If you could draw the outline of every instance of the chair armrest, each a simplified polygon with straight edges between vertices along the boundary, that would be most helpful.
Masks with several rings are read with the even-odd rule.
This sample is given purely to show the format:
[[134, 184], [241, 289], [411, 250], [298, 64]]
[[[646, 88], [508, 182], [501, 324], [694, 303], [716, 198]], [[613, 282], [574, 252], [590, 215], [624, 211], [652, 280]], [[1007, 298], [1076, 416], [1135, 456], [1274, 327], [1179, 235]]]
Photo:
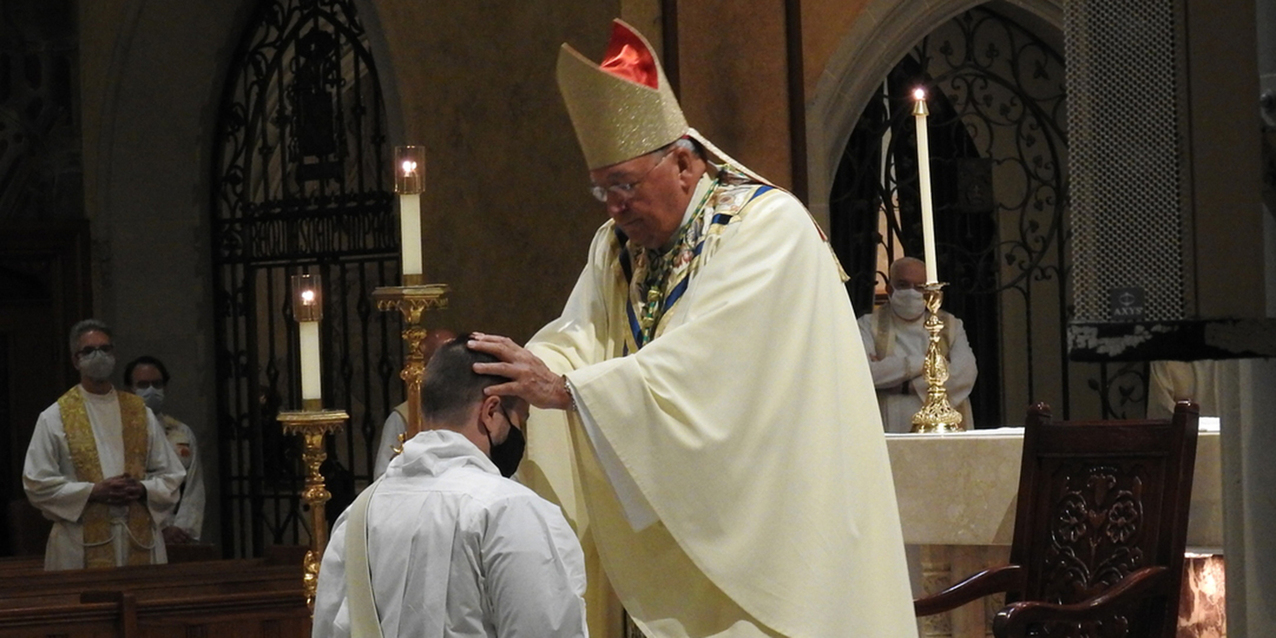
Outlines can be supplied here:
[[997, 613], [993, 621], [993, 634], [999, 638], [1025, 635], [1029, 625], [1047, 621], [1076, 623], [1107, 618], [1140, 599], [1153, 595], [1161, 595], [1170, 573], [1166, 567], [1157, 566], [1143, 568], [1128, 574], [1115, 585], [1102, 593], [1079, 603], [1064, 605], [1033, 601], [1025, 601], [1010, 604]]
[[991, 594], [1018, 590], [1022, 588], [1024, 572], [1020, 565], [1005, 565], [981, 571], [942, 591], [932, 595], [914, 600], [915, 615], [919, 617], [933, 615], [951, 610]]

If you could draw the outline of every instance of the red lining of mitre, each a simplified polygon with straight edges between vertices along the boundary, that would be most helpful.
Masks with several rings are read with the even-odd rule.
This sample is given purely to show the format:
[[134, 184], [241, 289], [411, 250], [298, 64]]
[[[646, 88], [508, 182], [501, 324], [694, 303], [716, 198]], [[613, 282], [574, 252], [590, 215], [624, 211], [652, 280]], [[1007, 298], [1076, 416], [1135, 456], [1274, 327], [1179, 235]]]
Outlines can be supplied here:
[[653, 55], [648, 49], [640, 36], [619, 22], [615, 22], [606, 54], [600, 66], [601, 69], [622, 78], [658, 90], [658, 73], [657, 64]]

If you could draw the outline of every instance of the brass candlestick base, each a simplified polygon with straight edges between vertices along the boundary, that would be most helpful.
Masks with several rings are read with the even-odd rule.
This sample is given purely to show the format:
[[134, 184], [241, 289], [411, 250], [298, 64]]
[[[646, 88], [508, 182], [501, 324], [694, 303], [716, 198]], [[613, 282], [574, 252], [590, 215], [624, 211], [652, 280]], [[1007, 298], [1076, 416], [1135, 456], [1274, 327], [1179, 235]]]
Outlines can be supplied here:
[[961, 414], [952, 407], [948, 399], [945, 383], [949, 377], [947, 360], [940, 352], [939, 344], [944, 325], [939, 313], [943, 295], [942, 290], [944, 283], [929, 283], [921, 287], [929, 314], [924, 325], [930, 336], [923, 367], [923, 373], [928, 385], [927, 397], [922, 407], [912, 418], [912, 433], [947, 433], [964, 431]]
[[400, 376], [404, 382], [408, 408], [408, 417], [405, 434], [405, 438], [411, 438], [422, 429], [421, 390], [426, 362], [422, 350], [422, 345], [428, 333], [422, 324], [426, 310], [446, 308], [449, 288], [444, 284], [424, 284], [420, 275], [405, 275], [404, 280], [408, 285], [397, 287], [377, 287], [372, 296], [380, 311], [398, 310], [403, 316], [404, 326], [402, 337], [405, 343], [406, 357]]
[[339, 432], [349, 417], [344, 410], [322, 410], [320, 400], [308, 399], [303, 401], [304, 410], [282, 412], [277, 415], [285, 434], [300, 434], [303, 438], [303, 460], [307, 468], [306, 487], [302, 495], [303, 501], [310, 507], [312, 534], [311, 548], [304, 559], [303, 588], [305, 592], [308, 607], [313, 611], [319, 569], [328, 534], [325, 512], [325, 504], [332, 496], [326, 489], [320, 466], [327, 457], [323, 439], [330, 433]]

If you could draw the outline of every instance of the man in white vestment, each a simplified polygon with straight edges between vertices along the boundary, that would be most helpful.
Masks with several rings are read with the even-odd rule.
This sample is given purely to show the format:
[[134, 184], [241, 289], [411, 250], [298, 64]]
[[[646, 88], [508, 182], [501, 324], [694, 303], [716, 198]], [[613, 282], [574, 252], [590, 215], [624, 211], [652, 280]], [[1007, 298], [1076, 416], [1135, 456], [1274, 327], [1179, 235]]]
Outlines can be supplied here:
[[[378, 478], [383, 475], [391, 459], [397, 454], [396, 449], [400, 447], [407, 428], [408, 414], [407, 402], [403, 402], [395, 407], [385, 421], [379, 437], [374, 464], [373, 479]], [[421, 346], [424, 360], [428, 363], [439, 346], [456, 338], [456, 333], [444, 327], [429, 331]]]
[[159, 359], [145, 354], [128, 363], [124, 369], [124, 384], [132, 392], [141, 398], [161, 422], [167, 439], [177, 454], [187, 474], [180, 490], [180, 498], [173, 514], [161, 526], [166, 545], [199, 542], [201, 536], [206, 499], [204, 478], [198, 444], [191, 428], [163, 410], [166, 390], [171, 378], [166, 366]]
[[81, 374], [81, 381], [40, 414], [24, 461], [23, 482], [29, 501], [53, 522], [45, 554], [45, 570], [57, 570], [166, 563], [165, 543], [157, 525], [167, 517], [178, 498], [178, 490], [185, 475], [180, 459], [168, 442], [158, 420], [137, 395], [116, 392], [110, 380], [115, 363], [110, 329], [100, 321], [89, 319], [75, 324], [70, 335], [72, 362]]
[[[484, 388], [509, 379], [473, 373], [472, 364], [496, 358], [468, 350], [464, 337], [443, 345], [427, 366], [422, 394], [425, 429], [407, 442], [373, 486], [370, 500], [362, 496], [339, 517], [321, 564], [312, 634], [316, 638], [374, 634], [354, 631], [356, 626], [379, 630], [384, 637], [519, 637], [534, 638], [587, 636], [584, 601], [585, 583], [584, 559], [577, 538], [558, 508], [514, 481], [502, 477], [497, 462], [502, 447], [515, 447], [508, 456], [515, 464], [522, 457], [522, 425], [527, 419], [528, 404], [516, 399], [484, 395]], [[373, 601], [361, 610], [359, 600], [370, 590]], [[371, 577], [360, 587], [358, 576]], [[351, 523], [366, 515], [365, 524]]]
[[[928, 315], [920, 288], [926, 281], [926, 266], [922, 260], [905, 256], [891, 263], [887, 288], [890, 301], [858, 319], [859, 332], [870, 361], [869, 365], [886, 431], [894, 433], [911, 432], [913, 417], [923, 405], [929, 387], [922, 370], [929, 339], [924, 323]], [[950, 404], [962, 415], [962, 424], [967, 429], [974, 429], [969, 397], [977, 376], [977, 365], [961, 320], [950, 313], [940, 310], [945, 329], [941, 332], [940, 351], [947, 359], [949, 377], [945, 384]]]
[[690, 129], [651, 48], [640, 34], [616, 20], [604, 62], [598, 66], [565, 44], [558, 60], [557, 79], [588, 165], [593, 194], [610, 218], [596, 233], [586, 264], [560, 318], [540, 330], [524, 349], [503, 336], [477, 335], [471, 347], [500, 356], [502, 363], [476, 366], [476, 370], [514, 379], [487, 392], [521, 397], [535, 406], [522, 476], [533, 488], [563, 504], [589, 553], [591, 631], [617, 636], [619, 624], [600, 618], [598, 564], [626, 610], [646, 636], [908, 637], [916, 633], [892, 476], [868, 369], [838, 265], [819, 228], [796, 198], [748, 171]]

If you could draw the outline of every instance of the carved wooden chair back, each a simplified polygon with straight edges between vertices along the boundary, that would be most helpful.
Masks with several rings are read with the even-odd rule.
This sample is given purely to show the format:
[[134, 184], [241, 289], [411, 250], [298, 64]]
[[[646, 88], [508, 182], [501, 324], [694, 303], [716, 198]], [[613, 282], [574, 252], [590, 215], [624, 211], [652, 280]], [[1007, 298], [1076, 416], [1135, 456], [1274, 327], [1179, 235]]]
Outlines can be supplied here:
[[1170, 638], [1175, 636], [1199, 418], [1196, 404], [1179, 403], [1171, 421], [1123, 421], [1053, 422], [1047, 405], [1039, 404], [1030, 409], [1026, 423], [1016, 519], [1010, 562], [1023, 568], [1022, 590], [1006, 594], [1008, 603], [1020, 600], [1069, 605], [1092, 601], [1130, 574], [1147, 567], [1165, 567], [1165, 574], [1148, 593], [1108, 617], [1087, 622], [1045, 623], [1037, 629], [1044, 636], [1141, 636]]

